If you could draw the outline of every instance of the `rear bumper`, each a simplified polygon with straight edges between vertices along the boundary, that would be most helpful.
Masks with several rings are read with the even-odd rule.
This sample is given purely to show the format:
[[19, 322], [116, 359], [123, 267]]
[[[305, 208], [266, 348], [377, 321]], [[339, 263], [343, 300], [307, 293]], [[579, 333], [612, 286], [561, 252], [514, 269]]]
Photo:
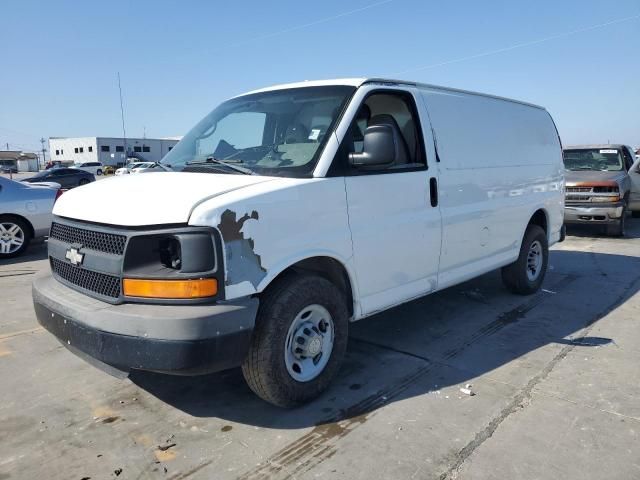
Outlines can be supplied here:
[[258, 305], [257, 299], [245, 299], [241, 301], [212, 305], [153, 305], [133, 304], [113, 305], [90, 298], [63, 285], [49, 275], [35, 280], [33, 286], [33, 302], [38, 322], [73, 352], [97, 361], [92, 363], [103, 364], [121, 371], [136, 369], [183, 375], [203, 374], [234, 367], [241, 364], [248, 350]]
[[565, 205], [564, 214], [564, 224], [607, 224], [616, 223], [622, 215], [624, 205], [621, 203], [605, 204], [595, 206], [593, 204], [585, 205]]

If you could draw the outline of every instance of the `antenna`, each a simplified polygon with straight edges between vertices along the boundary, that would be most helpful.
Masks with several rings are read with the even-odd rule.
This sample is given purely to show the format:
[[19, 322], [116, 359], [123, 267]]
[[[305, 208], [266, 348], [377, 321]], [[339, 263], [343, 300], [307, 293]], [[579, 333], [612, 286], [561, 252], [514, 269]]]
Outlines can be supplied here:
[[120, 101], [121, 115], [123, 135], [123, 140], [125, 157], [124, 162], [126, 165], [127, 151], [126, 135], [124, 115], [122, 93], [120, 75], [119, 71], [118, 73], [117, 71], [118, 82]]
[[45, 166], [46, 162], [46, 161], [45, 152], [46, 154], [45, 143], [46, 141], [43, 136], [40, 140], [42, 147], [42, 166]]

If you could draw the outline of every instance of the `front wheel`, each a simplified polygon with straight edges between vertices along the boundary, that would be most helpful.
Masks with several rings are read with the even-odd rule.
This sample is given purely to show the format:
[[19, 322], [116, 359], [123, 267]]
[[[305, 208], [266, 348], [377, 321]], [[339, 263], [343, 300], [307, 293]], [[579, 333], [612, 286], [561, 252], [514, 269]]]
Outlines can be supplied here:
[[536, 225], [529, 225], [525, 233], [522, 243], [518, 259], [513, 263], [502, 268], [502, 278], [505, 285], [511, 292], [522, 295], [529, 295], [535, 293], [540, 289], [546, 273], [548, 261], [548, 243], [545, 231], [540, 227]]
[[89, 180], [85, 178], [81, 179], [80, 178], [78, 185], [81, 186], [85, 185], [89, 183]]
[[100, 176], [103, 174], [103, 171], [100, 169], [98, 169], [96, 173], [99, 177]]
[[316, 275], [302, 274], [290, 274], [277, 281], [262, 295], [250, 348], [242, 367], [244, 377], [251, 389], [264, 400], [277, 406], [288, 408], [305, 403], [317, 397], [327, 388], [340, 366], [346, 350], [348, 334], [348, 314], [345, 297], [342, 291], [325, 278]]

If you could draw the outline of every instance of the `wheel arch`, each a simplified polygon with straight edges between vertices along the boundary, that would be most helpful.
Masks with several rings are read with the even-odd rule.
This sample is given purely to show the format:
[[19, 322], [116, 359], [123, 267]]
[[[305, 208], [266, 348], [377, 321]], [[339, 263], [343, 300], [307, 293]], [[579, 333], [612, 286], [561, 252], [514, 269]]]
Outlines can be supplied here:
[[23, 222], [27, 225], [29, 231], [27, 232], [32, 240], [35, 234], [34, 228], [31, 222], [25, 217], [21, 215], [13, 213], [2, 213], [0, 216], [0, 220], [7, 219], [17, 219]]
[[548, 239], [549, 235], [549, 223], [548, 212], [543, 208], [538, 208], [530, 217], [529, 223], [528, 221], [527, 226], [534, 224], [540, 226], [544, 231]]
[[311, 272], [319, 275], [330, 281], [344, 292], [347, 302], [347, 306], [350, 316], [354, 317], [357, 313], [356, 307], [357, 301], [356, 287], [354, 274], [346, 264], [340, 259], [334, 256], [324, 253], [291, 260], [286, 264], [275, 270], [273, 274], [265, 278], [257, 287], [258, 294], [263, 292], [276, 280], [287, 274], [294, 272]]

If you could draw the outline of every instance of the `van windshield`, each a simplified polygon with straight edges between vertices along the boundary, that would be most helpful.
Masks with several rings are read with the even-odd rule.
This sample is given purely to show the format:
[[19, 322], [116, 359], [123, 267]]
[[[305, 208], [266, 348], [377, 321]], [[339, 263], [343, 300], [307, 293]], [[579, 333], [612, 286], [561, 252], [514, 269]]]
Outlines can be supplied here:
[[186, 171], [220, 173], [245, 173], [274, 176], [299, 177], [311, 176], [326, 141], [345, 105], [356, 88], [348, 86], [318, 86], [268, 91], [234, 98], [220, 105], [195, 126], [161, 161], [175, 171]]
[[610, 171], [620, 171], [624, 169], [624, 163], [620, 151], [614, 148], [609, 149], [605, 148], [595, 148], [593, 149], [572, 149], [564, 150], [563, 154], [565, 169], [574, 171], [583, 170]]

